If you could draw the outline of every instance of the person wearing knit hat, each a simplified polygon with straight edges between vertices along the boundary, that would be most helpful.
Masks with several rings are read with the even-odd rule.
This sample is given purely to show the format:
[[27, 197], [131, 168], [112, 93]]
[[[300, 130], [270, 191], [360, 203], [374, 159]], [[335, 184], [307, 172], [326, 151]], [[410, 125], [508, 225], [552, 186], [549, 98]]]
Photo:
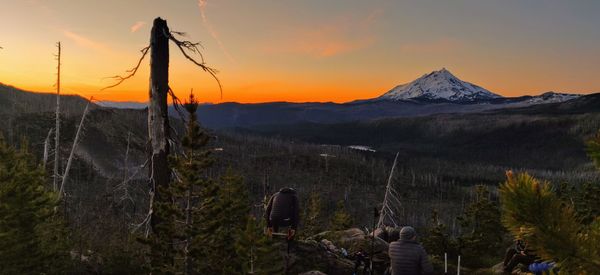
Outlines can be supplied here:
[[402, 228], [400, 232], [400, 240], [409, 240], [413, 239], [416, 235], [416, 232], [414, 228], [410, 226], [406, 226]]
[[400, 240], [390, 243], [389, 248], [389, 256], [391, 261], [390, 274], [395, 275], [416, 275], [433, 274], [433, 268], [428, 258], [428, 256], [424, 248], [416, 241], [417, 235], [415, 229], [410, 226], [404, 226], [400, 232]]

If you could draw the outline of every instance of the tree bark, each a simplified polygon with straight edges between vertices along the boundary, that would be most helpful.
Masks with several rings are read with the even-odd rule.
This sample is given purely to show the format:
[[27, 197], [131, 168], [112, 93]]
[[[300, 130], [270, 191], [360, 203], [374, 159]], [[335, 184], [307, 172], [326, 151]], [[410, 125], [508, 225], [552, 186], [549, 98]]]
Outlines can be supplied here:
[[[160, 18], [156, 18], [153, 23], [151, 34], [150, 45], [151, 57], [150, 64], [151, 68], [150, 77], [149, 101], [148, 112], [148, 130], [150, 147], [150, 164], [149, 168], [151, 189], [154, 197], [153, 202], [160, 202], [168, 201], [170, 199], [162, 194], [159, 187], [167, 187], [170, 181], [170, 170], [168, 166], [169, 144], [169, 125], [167, 99], [169, 87], [168, 82], [169, 50], [169, 40], [168, 36], [169, 31], [166, 20]], [[154, 210], [152, 211], [150, 223], [153, 232], [160, 239], [160, 233], [157, 229], [157, 225], [162, 222]]]
[[59, 41], [57, 44], [58, 51], [57, 58], [58, 63], [57, 68], [57, 81], [56, 86], [57, 90], [56, 97], [55, 128], [55, 145], [54, 152], [55, 156], [53, 174], [53, 191], [57, 191], [59, 174], [58, 175], [60, 156], [60, 81], [61, 59], [61, 44]]

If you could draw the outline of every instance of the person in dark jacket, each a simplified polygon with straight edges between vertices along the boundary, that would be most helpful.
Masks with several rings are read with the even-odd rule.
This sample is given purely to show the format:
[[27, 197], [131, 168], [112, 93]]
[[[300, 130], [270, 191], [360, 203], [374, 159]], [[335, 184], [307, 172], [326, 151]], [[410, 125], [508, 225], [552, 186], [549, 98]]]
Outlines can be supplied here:
[[433, 268], [428, 258], [428, 256], [425, 250], [416, 240], [416, 231], [411, 226], [404, 226], [400, 232], [400, 239], [391, 243], [389, 246], [389, 255], [391, 262], [391, 270], [390, 274], [395, 275], [418, 275], [433, 274]]
[[288, 227], [288, 239], [292, 239], [294, 236], [298, 226], [299, 220], [299, 203], [297, 193], [294, 189], [285, 187], [281, 189], [271, 197], [267, 205], [267, 208], [265, 212], [265, 217], [267, 224], [267, 233], [269, 236], [274, 232], [278, 232], [281, 227]]
[[[537, 259], [533, 250], [528, 249], [527, 244], [523, 239], [519, 236], [515, 241], [514, 245], [507, 249], [503, 263], [504, 271], [507, 273], [511, 273], [518, 264], [522, 264], [528, 266], [533, 263]], [[521, 231], [519, 235], [524, 234], [525, 229], [521, 227]]]

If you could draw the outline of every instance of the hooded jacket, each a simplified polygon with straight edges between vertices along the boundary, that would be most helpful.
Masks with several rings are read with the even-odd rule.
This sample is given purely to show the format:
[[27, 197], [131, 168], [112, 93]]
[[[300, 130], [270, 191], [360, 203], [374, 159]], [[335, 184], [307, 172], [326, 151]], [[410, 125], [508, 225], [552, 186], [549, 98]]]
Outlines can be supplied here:
[[285, 222], [290, 225], [292, 229], [296, 230], [299, 222], [299, 204], [297, 194], [295, 190], [291, 188], [282, 188], [279, 192], [275, 193], [269, 200], [265, 214], [265, 217], [268, 227], [272, 227], [275, 222], [279, 225], [284, 225], [283, 222], [289, 219], [289, 222]]
[[433, 274], [433, 268], [424, 249], [417, 241], [411, 240], [400, 240], [391, 243], [389, 246], [389, 255], [391, 262], [392, 275], [412, 275]]

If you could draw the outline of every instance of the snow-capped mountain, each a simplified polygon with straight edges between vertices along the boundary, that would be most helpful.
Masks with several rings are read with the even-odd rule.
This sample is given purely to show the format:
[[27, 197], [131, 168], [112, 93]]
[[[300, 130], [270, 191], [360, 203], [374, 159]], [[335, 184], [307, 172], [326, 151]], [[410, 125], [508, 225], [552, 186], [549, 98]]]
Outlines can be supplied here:
[[527, 100], [527, 103], [532, 104], [553, 103], [563, 102], [571, 100], [579, 97], [583, 95], [579, 94], [559, 93], [550, 91], [537, 96], [534, 96]]
[[409, 83], [396, 86], [391, 90], [381, 96], [380, 99], [402, 100], [413, 99], [440, 100], [444, 100], [454, 102], [473, 102], [481, 100], [487, 100], [502, 97], [483, 88], [468, 82], [460, 80], [443, 67], [443, 69], [426, 74], [419, 78]]

